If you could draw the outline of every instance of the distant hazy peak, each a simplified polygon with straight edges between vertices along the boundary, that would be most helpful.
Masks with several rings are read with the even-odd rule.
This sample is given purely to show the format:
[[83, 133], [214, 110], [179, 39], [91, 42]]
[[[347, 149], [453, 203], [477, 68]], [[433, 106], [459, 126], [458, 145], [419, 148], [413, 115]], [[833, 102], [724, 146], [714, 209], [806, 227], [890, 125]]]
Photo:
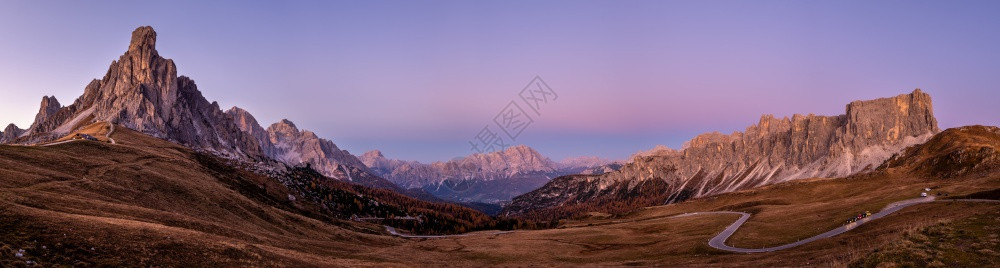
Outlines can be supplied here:
[[677, 150], [672, 149], [667, 146], [663, 145], [655, 145], [653, 149], [638, 152], [629, 157], [629, 161], [637, 157], [641, 157], [657, 155], [661, 155], [670, 153], [677, 152]]
[[577, 157], [570, 157], [566, 158], [559, 162], [564, 168], [587, 168], [601, 166], [616, 162], [616, 161], [608, 159], [595, 156], [579, 156]]
[[385, 158], [381, 151], [379, 150], [372, 150], [367, 152], [366, 152], [359, 157], [363, 159], [368, 159]]
[[298, 131], [298, 129], [296, 125], [291, 121], [287, 119], [283, 119], [279, 121], [272, 124], [269, 128], [284, 129]]

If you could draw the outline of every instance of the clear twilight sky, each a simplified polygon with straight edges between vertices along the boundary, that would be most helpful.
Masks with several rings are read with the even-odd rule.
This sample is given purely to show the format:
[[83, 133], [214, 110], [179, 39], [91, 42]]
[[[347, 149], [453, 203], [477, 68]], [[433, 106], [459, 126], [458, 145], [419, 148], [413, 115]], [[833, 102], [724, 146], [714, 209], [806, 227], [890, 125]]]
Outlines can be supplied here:
[[356, 154], [378, 148], [389, 158], [431, 162], [471, 154], [469, 142], [535, 75], [541, 76], [560, 97], [547, 105], [514, 143], [528, 145], [555, 160], [588, 154], [618, 160], [661, 143], [675, 149], [700, 132], [740, 132], [767, 113], [781, 117], [809, 113], [825, 115], [842, 114], [849, 101], [894, 96], [920, 88], [932, 95], [935, 114], [942, 129], [973, 124], [998, 125], [1000, 117], [1000, 2], [996, 1], [830, 1], [386, 1], [342, 2], [275, 1], [264, 3], [209, 1], [147, 3], [143, 1], [6, 1], [0, 4], [0, 124], [14, 123], [25, 129], [31, 124], [43, 95], [55, 95], [63, 105], [70, 105], [92, 79], [103, 77], [110, 63], [126, 51], [132, 29], [149, 24], [158, 32], [157, 48], [161, 56], [175, 60], [179, 74], [193, 78], [206, 98], [226, 108], [237, 105], [250, 111], [264, 127], [285, 117]]

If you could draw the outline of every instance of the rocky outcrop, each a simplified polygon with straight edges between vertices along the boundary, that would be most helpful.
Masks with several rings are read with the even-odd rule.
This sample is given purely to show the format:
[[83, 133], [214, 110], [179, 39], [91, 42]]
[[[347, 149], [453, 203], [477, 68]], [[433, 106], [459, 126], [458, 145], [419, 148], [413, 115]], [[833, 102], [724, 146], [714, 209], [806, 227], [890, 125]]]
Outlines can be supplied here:
[[270, 141], [270, 135], [249, 112], [239, 107], [235, 107], [235, 106], [226, 111], [226, 114], [232, 118], [236, 125], [241, 131], [245, 132], [254, 138], [261, 147], [262, 152], [269, 157], [276, 159], [277, 151], [274, 146]]
[[308, 164], [325, 175], [336, 178], [350, 180], [354, 179], [348, 171], [349, 167], [367, 171], [366, 166], [356, 157], [345, 150], [341, 150], [331, 141], [320, 138], [312, 131], [298, 129], [293, 122], [284, 119], [267, 127], [268, 140], [261, 142], [268, 146], [273, 146], [273, 158], [280, 161], [294, 165], [301, 164]]
[[[867, 101], [856, 101], [847, 105], [846, 114], [837, 116], [795, 115], [790, 118], [777, 118], [771, 115], [763, 115], [758, 123], [749, 127], [743, 132], [737, 132], [727, 135], [715, 132], [699, 135], [691, 140], [679, 151], [665, 149], [637, 155], [618, 171], [598, 176], [581, 176], [568, 179], [563, 184], [571, 187], [544, 187], [514, 199], [507, 212], [513, 214], [535, 209], [587, 202], [578, 192], [604, 192], [612, 186], [627, 189], [647, 180], [664, 180], [668, 186], [666, 203], [761, 186], [796, 179], [816, 177], [840, 177], [872, 170], [892, 155], [911, 145], [922, 143], [939, 131], [933, 114], [930, 96], [918, 89], [909, 94]], [[536, 202], [544, 197], [547, 202]]]
[[[39, 125], [55, 115], [62, 107], [58, 101], [54, 96], [43, 96], [40, 106], [39, 110], [31, 126]], [[29, 132], [33, 131], [29, 129]]]
[[9, 124], [0, 134], [0, 143], [7, 143], [16, 139], [20, 136], [25, 133], [25, 130], [20, 129], [14, 124]]

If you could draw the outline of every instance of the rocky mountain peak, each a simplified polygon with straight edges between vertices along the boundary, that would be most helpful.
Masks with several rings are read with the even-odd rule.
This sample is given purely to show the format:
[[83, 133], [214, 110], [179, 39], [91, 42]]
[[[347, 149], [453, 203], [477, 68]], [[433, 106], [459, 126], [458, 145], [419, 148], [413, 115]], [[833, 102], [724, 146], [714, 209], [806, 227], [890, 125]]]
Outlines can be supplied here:
[[298, 132], [298, 129], [296, 125], [291, 121], [287, 119], [283, 119], [271, 125], [268, 129], [273, 128], [284, 130], [287, 130], [291, 132]]
[[270, 139], [272, 143], [277, 144], [281, 142], [281, 140], [295, 138], [302, 136], [302, 134], [293, 122], [287, 119], [283, 119], [279, 121], [270, 125], [266, 130], [270, 135]]
[[131, 41], [130, 42], [128, 52], [133, 53], [152, 53], [152, 55], [155, 55], [155, 45], [157, 34], [151, 26], [141, 26], [134, 30], [132, 33]]
[[568, 174], [601, 174], [616, 170], [621, 166], [621, 162], [595, 156], [579, 156], [577, 157], [572, 157], [566, 158], [559, 162], [559, 164], [562, 170], [568, 171]]
[[659, 155], [664, 155], [677, 152], [677, 150], [672, 149], [664, 145], [655, 145], [653, 149], [638, 152], [629, 157], [630, 161], [638, 157], [645, 157]]
[[526, 157], [536, 157], [543, 158], [542, 155], [532, 148], [523, 144], [511, 146], [502, 151], [498, 152], [488, 153], [489, 154], [493, 154], [493, 153], [501, 155], [505, 157], [517, 158]]
[[410, 169], [417, 165], [423, 165], [416, 162], [410, 162], [399, 160], [386, 158], [380, 150], [371, 150], [359, 156], [358, 159], [373, 172], [377, 175], [385, 177], [392, 174], [393, 171], [398, 168], [403, 167], [403, 169]]
[[517, 145], [511, 146], [505, 149], [504, 151], [526, 151], [531, 150], [529, 151], [534, 151], [534, 149], [524, 144], [521, 144]]
[[360, 156], [360, 160], [361, 158], [363, 162], [367, 162], [364, 160], [373, 159], [378, 159], [385, 158], [384, 156], [380, 150], [372, 150], [367, 152], [366, 152]]
[[43, 96], [38, 113], [37, 113], [34, 121], [32, 126], [40, 124], [59, 111], [62, 107], [58, 100], [53, 96]]
[[169, 140], [199, 150], [209, 151], [237, 158], [262, 156], [259, 145], [235, 125], [231, 118], [221, 111], [216, 103], [207, 101], [190, 78], [178, 75], [173, 61], [159, 56], [155, 49], [156, 33], [151, 26], [143, 26], [134, 31], [127, 51], [111, 64], [103, 78], [91, 81], [84, 90], [84, 94], [78, 98], [70, 106], [62, 107], [53, 97], [45, 98], [28, 135], [16, 142], [21, 143], [36, 143], [56, 139], [92, 122], [111, 122], [153, 136]]
[[239, 107], [234, 106], [225, 112], [225, 113], [232, 117], [241, 130], [252, 133], [257, 131], [257, 129], [263, 130], [262, 129], [257, 120], [247, 111]]
[[0, 143], [6, 143], [11, 141], [15, 139], [24, 134], [25, 130], [21, 129], [12, 123], [7, 126], [0, 134]]
[[558, 168], [557, 164], [530, 147], [523, 144], [509, 147], [502, 151], [479, 154], [475, 154], [452, 162], [470, 164], [482, 167], [488, 170], [502, 170], [511, 173], [536, 172], [553, 172]]
[[42, 109], [47, 110], [57, 110], [62, 107], [59, 102], [56, 98], [55, 96], [43, 96], [41, 103], [41, 105]]
[[275, 152], [274, 146], [270, 141], [270, 135], [258, 122], [251, 113], [239, 107], [234, 106], [225, 112], [233, 121], [240, 130], [251, 135], [257, 142], [260, 146], [262, 151], [269, 156], [273, 156]]

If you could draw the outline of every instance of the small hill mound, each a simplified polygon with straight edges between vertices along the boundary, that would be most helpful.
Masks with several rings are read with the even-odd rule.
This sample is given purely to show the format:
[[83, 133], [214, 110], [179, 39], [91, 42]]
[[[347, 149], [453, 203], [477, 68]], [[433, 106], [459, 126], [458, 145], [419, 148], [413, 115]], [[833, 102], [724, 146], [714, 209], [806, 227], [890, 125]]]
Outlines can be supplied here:
[[882, 169], [902, 169], [916, 175], [945, 178], [972, 176], [980, 176], [997, 173], [1000, 169], [1000, 128], [989, 126], [980, 126], [976, 125], [948, 129], [936, 135], [925, 143], [908, 148], [902, 153], [894, 156], [883, 164]]
[[71, 140], [86, 139], [104, 142], [110, 142], [107, 136], [110, 131], [112, 127], [110, 123], [104, 122], [96, 122], [89, 125], [82, 127], [77, 130], [54, 141], [55, 142], [59, 142]]

